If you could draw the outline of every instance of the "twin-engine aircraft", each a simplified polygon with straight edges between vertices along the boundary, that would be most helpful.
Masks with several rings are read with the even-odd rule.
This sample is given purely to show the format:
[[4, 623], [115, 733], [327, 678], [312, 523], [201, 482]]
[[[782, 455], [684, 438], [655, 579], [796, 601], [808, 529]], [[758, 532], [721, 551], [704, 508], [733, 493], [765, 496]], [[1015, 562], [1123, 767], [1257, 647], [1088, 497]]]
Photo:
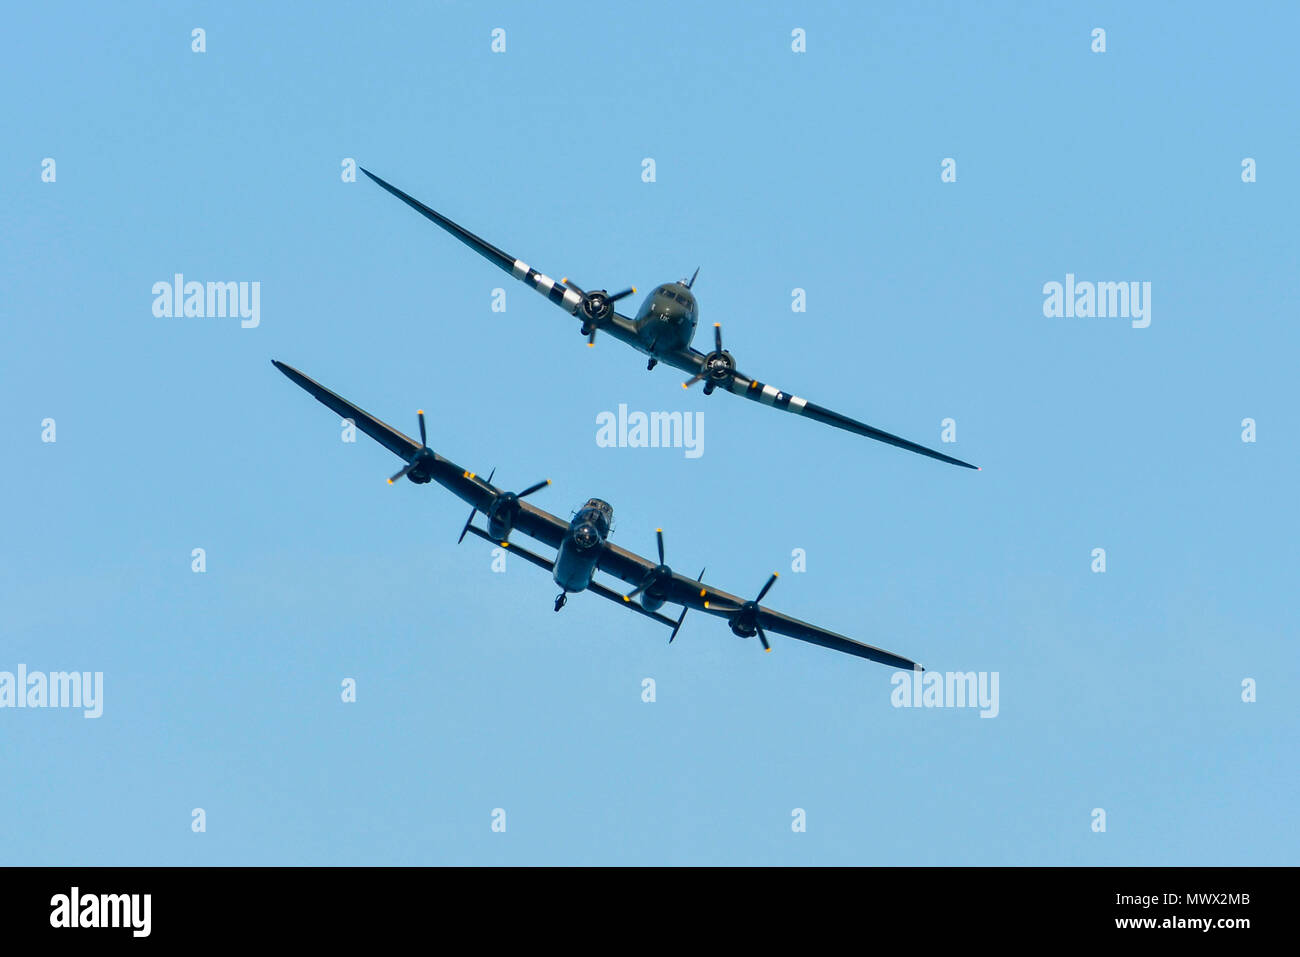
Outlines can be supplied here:
[[[779, 575], [773, 574], [753, 599], [747, 600], [702, 584], [703, 570], [694, 580], [676, 573], [665, 563], [662, 529], [658, 531], [658, 563], [651, 561], [609, 543], [614, 511], [605, 501], [591, 497], [568, 522], [523, 500], [551, 483], [547, 479], [516, 493], [491, 485], [492, 472], [486, 480], [442, 457], [427, 447], [424, 413], [418, 412], [420, 442], [404, 435], [292, 367], [272, 359], [281, 372], [341, 417], [351, 419], [357, 427], [406, 462], [389, 480], [390, 484], [403, 477], [421, 485], [435, 480], [473, 507], [458, 541], [468, 533], [501, 546], [550, 572], [561, 590], [554, 603], [557, 612], [566, 604], [568, 594], [589, 591], [671, 628], [669, 643], [677, 636], [687, 611], [693, 608], [726, 619], [733, 633], [742, 638], [757, 637], [765, 652], [771, 650], [768, 633], [779, 634], [905, 670], [919, 667], [912, 661], [760, 606]], [[553, 561], [509, 541], [514, 531], [532, 538], [557, 551]], [[594, 579], [597, 570], [634, 587], [623, 594]], [[675, 620], [658, 611], [666, 604], [682, 605], [681, 615]], [[486, 530], [473, 523], [479, 513], [485, 515]]]
[[739, 373], [734, 357], [723, 348], [721, 325], [715, 322], [713, 349], [705, 354], [692, 347], [700, 310], [692, 291], [698, 268], [690, 279], [659, 285], [646, 297], [634, 318], [620, 315], [614, 305], [637, 290], [633, 287], [611, 295], [604, 289], [585, 291], [567, 278], [558, 282], [484, 240], [364, 168], [365, 175], [495, 265], [529, 285], [569, 313], [581, 319], [580, 331], [592, 346], [601, 329], [650, 357], [647, 368], [652, 370], [661, 361], [690, 375], [683, 389], [703, 381], [703, 391], [709, 395], [719, 388], [771, 407], [799, 415], [947, 463], [971, 469], [978, 467], [860, 422]]

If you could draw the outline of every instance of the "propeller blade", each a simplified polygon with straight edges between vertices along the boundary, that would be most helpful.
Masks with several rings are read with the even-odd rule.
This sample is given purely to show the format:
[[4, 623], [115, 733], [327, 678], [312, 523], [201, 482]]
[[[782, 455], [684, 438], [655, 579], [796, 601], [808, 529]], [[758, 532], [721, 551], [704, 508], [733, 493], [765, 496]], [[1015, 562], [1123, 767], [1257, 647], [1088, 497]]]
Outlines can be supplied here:
[[584, 290], [575, 283], [574, 283], [566, 277], [561, 280], [563, 284], [571, 288], [581, 295], [585, 296], [586, 294]]
[[589, 348], [594, 347], [594, 343], [596, 338], [596, 331], [597, 330], [593, 329], [588, 338], [587, 344]]
[[719, 322], [714, 324], [715, 334], [715, 341], [716, 351], [720, 353], [723, 351], [722, 342], [722, 336]]
[[683, 389], [688, 389], [705, 377], [703, 372], [694, 376], [682, 385]]
[[490, 485], [495, 472], [495, 467], [493, 467], [490, 472], [486, 482]]
[[[669, 638], [669, 644], [671, 644], [680, 630], [690, 606], [684, 606], [681, 614]], [[706, 569], [702, 568], [700, 573], [697, 577], [697, 581], [701, 581]]]
[[656, 531], [657, 537], [659, 562], [662, 566], [665, 562], [665, 557], [663, 533], [661, 527]]
[[398, 480], [404, 477], [410, 471], [413, 466], [412, 464], [408, 464], [388, 479], [388, 484], [392, 485]]
[[539, 482], [516, 494], [518, 498], [523, 498], [551, 484], [550, 478]]
[[623, 600], [626, 602], [630, 602], [634, 598], [644, 591], [647, 583], [643, 582], [637, 586], [630, 592], [623, 596]]
[[417, 415], [418, 415], [420, 436], [421, 440], [421, 445], [427, 445], [425, 418], [423, 410], [418, 410]]
[[680, 630], [689, 607], [683, 607], [682, 612], [669, 638], [669, 644], [671, 644]]
[[691, 289], [698, 275], [699, 271], [699, 267], [697, 267], [693, 274], [691, 278], [686, 284], [687, 289]]
[[755, 600], [756, 603], [761, 602], [780, 575], [775, 571], [763, 587]]
[[472, 522], [478, 510], [473, 508], [457, 540], [457, 544], [460, 544], [469, 530]]
[[618, 293], [608, 297], [608, 301], [612, 303], [616, 302], [628, 296], [636, 293], [636, 287], [629, 287], [629, 288]]
[[770, 652], [771, 648], [764, 631], [761, 626], [756, 624], [755, 626], [757, 630], [757, 635], [763, 647], [765, 652]]

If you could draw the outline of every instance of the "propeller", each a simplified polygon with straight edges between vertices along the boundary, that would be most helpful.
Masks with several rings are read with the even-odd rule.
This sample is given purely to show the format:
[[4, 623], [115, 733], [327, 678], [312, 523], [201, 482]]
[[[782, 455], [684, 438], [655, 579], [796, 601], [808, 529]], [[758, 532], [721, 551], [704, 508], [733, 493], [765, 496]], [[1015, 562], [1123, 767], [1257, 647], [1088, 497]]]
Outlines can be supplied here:
[[427, 463], [431, 463], [435, 455], [427, 446], [427, 440], [425, 418], [423, 410], [417, 410], [421, 445], [404, 467], [388, 479], [388, 484], [392, 485], [401, 478], [410, 475], [412, 481], [419, 483], [430, 481], [427, 473], [421, 467]]
[[[551, 479], [544, 479], [519, 492], [510, 492], [498, 493], [488, 509], [487, 514], [490, 535], [504, 544], [508, 538], [519, 510], [520, 500], [550, 485]], [[472, 512], [469, 520], [473, 518]]]
[[583, 321], [581, 333], [588, 336], [588, 346], [594, 346], [596, 331], [599, 325], [604, 323], [614, 313], [614, 303], [636, 292], [635, 286], [612, 295], [603, 289], [585, 291], [566, 277], [561, 282], [576, 292], [583, 298], [576, 311], [582, 314]]
[[622, 597], [625, 602], [629, 602], [634, 598], [648, 590], [652, 590], [658, 585], [672, 580], [673, 573], [670, 567], [666, 565], [663, 533], [662, 528], [656, 529], [659, 564], [648, 572], [644, 579], [630, 592]]
[[[487, 514], [489, 522], [489, 533], [493, 532], [493, 526], [503, 534], [492, 536], [503, 541], [508, 537], [518, 510], [519, 500], [551, 484], [551, 479], [545, 479], [519, 492], [510, 492], [498, 493], [489, 507]], [[473, 507], [457, 540], [457, 544], [461, 543], [468, 532], [478, 510]], [[495, 473], [494, 467], [487, 478], [489, 486]]]
[[[722, 609], [735, 612], [728, 621], [733, 633], [740, 637], [751, 637], [757, 635], [765, 652], [770, 652], [771, 648], [764, 631], [758, 620], [760, 603], [778, 579], [780, 574], [774, 571], [755, 598], [740, 605], [730, 604]], [[705, 608], [722, 607], [717, 602], [706, 600], [704, 604]]]
[[730, 382], [736, 367], [734, 358], [723, 349], [720, 323], [715, 323], [715, 349], [704, 357], [701, 371], [683, 384], [683, 389], [688, 389], [698, 381], [705, 380], [703, 394], [710, 395], [718, 385], [725, 385]]

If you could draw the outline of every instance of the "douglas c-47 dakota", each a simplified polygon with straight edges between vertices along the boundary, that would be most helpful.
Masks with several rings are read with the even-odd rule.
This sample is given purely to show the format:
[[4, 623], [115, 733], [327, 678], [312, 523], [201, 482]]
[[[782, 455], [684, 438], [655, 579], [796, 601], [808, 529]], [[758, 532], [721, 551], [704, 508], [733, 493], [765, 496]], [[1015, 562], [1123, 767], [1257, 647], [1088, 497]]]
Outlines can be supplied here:
[[703, 381], [703, 391], [709, 395], [719, 388], [753, 401], [964, 468], [978, 469], [973, 465], [863, 423], [742, 374], [730, 352], [723, 349], [721, 325], [715, 322], [713, 348], [705, 354], [691, 346], [699, 319], [699, 308], [692, 289], [699, 269], [690, 279], [659, 285], [645, 298], [635, 317], [620, 315], [614, 304], [637, 291], [634, 287], [612, 294], [600, 289], [586, 291], [566, 278], [558, 282], [519, 259], [508, 254], [363, 168], [366, 176], [502, 270], [530, 286], [571, 315], [581, 319], [580, 331], [593, 346], [598, 332], [602, 330], [648, 356], [649, 370], [661, 362], [689, 374], [684, 389]]
[[[703, 572], [693, 580], [677, 573], [665, 564], [663, 533], [658, 531], [658, 562], [650, 561], [610, 543], [614, 510], [605, 501], [591, 497], [568, 522], [523, 500], [551, 483], [547, 479], [515, 493], [491, 485], [492, 473], [485, 479], [445, 459], [427, 447], [424, 413], [418, 412], [420, 442], [406, 436], [290, 366], [272, 360], [277, 369], [341, 417], [351, 419], [359, 429], [405, 461], [404, 466], [389, 479], [390, 484], [404, 477], [417, 484], [437, 482], [472, 506], [459, 541], [468, 533], [503, 547], [551, 573], [561, 590], [554, 603], [557, 612], [566, 604], [568, 594], [589, 591], [672, 629], [669, 642], [677, 636], [687, 611], [693, 609], [725, 619], [735, 636], [756, 637], [766, 652], [771, 650], [768, 633], [783, 635], [901, 669], [918, 668], [913, 661], [776, 612], [759, 604], [779, 577], [774, 573], [753, 599], [744, 599], [702, 584]], [[513, 532], [525, 535], [555, 550], [554, 560], [523, 548], [509, 539]], [[598, 570], [633, 587], [625, 594], [594, 579]], [[658, 611], [666, 604], [682, 605], [681, 615], [675, 620]], [[473, 523], [480, 512], [485, 518], [486, 529]]]

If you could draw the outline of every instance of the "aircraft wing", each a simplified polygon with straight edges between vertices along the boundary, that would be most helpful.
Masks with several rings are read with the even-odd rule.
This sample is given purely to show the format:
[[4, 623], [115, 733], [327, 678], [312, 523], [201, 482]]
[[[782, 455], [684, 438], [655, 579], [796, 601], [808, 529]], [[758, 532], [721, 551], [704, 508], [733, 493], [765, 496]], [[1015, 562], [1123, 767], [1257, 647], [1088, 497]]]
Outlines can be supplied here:
[[[759, 403], [811, 419], [947, 463], [970, 469], [979, 470], [976, 466], [866, 424], [744, 375], [733, 367], [723, 381], [717, 382], [716, 387]], [[679, 353], [667, 362], [701, 379], [708, 381], [707, 355], [693, 348]]]
[[431, 478], [480, 511], [488, 507], [500, 491], [483, 479], [429, 450], [423, 444], [400, 432], [296, 369], [277, 360], [272, 360], [274, 366], [287, 377], [341, 417], [351, 419], [357, 428], [406, 461], [409, 467], [420, 461], [422, 468], [427, 469]]
[[277, 360], [272, 360], [274, 366], [287, 377], [340, 416], [352, 420], [360, 430], [400, 457], [409, 462], [422, 446], [419, 442], [394, 429], [383, 422], [294, 368]]
[[521, 500], [519, 511], [514, 519], [512, 533], [519, 532], [558, 550], [562, 541], [569, 529], [569, 523], [559, 517]]
[[[833, 650], [901, 669], [917, 667], [914, 661], [783, 614], [760, 606], [757, 621], [766, 632], [782, 635]], [[666, 601], [726, 619], [732, 618], [745, 600], [674, 572], [666, 587]], [[598, 564], [599, 569], [633, 586], [640, 585], [656, 566], [654, 562], [607, 542]], [[634, 599], [626, 604], [640, 606]]]
[[912, 660], [818, 627], [786, 615], [763, 608], [759, 613], [758, 620], [766, 632], [779, 634], [896, 668], [909, 670], [920, 666]]
[[613, 311], [611, 304], [636, 290], [632, 289], [611, 296], [602, 291], [586, 293], [566, 280], [559, 282], [462, 227], [403, 191], [363, 168], [362, 172], [378, 185], [433, 222], [494, 265], [533, 288], [570, 314], [577, 315], [585, 300], [599, 297], [604, 301], [597, 304], [598, 311], [603, 312], [608, 308], [608, 315], [601, 315], [601, 326], [615, 333], [634, 334], [635, 329], [628, 320]]

